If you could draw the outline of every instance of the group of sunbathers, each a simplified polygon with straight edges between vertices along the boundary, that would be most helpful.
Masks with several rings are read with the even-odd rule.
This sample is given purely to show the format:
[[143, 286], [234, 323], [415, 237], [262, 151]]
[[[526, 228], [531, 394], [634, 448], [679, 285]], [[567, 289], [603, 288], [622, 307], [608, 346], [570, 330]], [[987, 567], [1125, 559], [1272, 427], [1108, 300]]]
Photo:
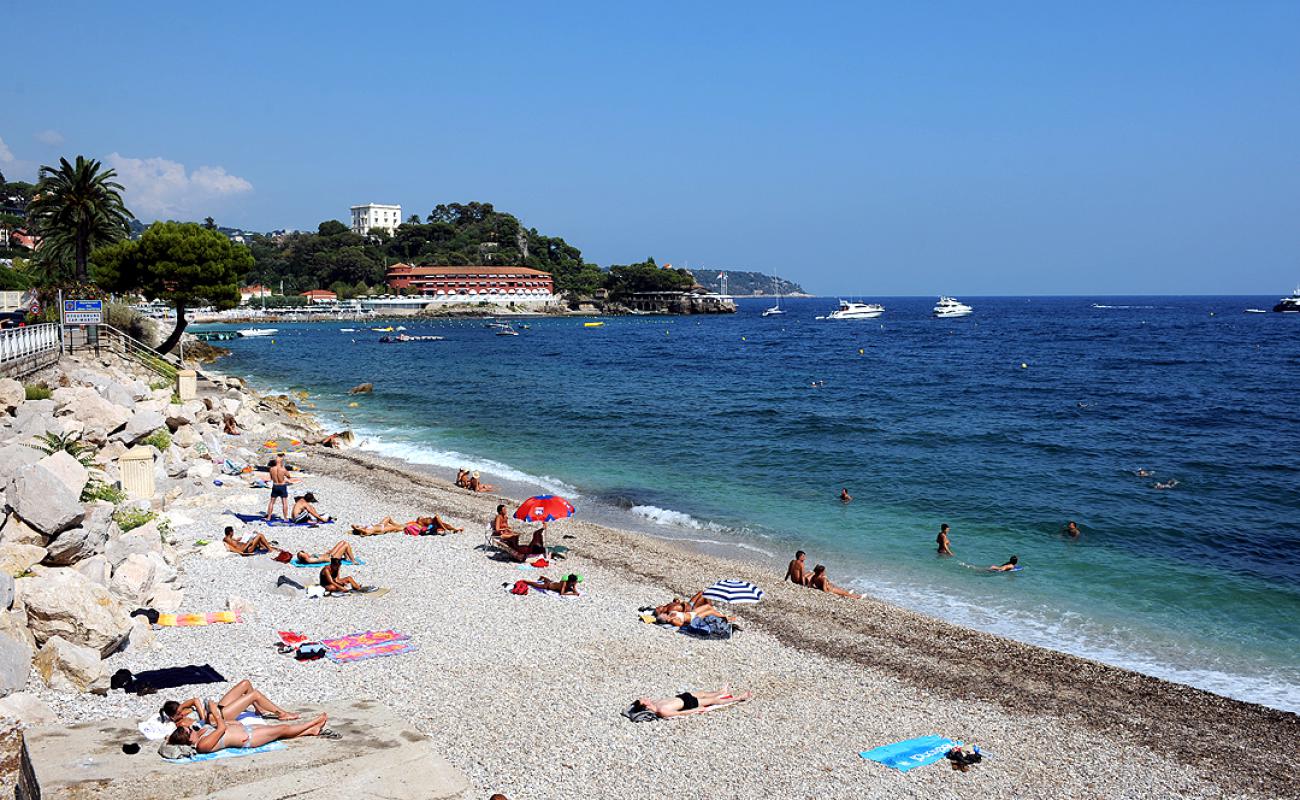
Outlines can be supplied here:
[[681, 627], [686, 625], [698, 618], [711, 617], [718, 617], [731, 621], [731, 619], [717, 610], [708, 598], [704, 597], [703, 592], [698, 592], [689, 599], [675, 597], [667, 603], [654, 608], [655, 620], [660, 623]]
[[[201, 701], [196, 697], [182, 702], [167, 701], [160, 710], [160, 719], [176, 726], [167, 739], [167, 744], [192, 746], [198, 753], [211, 753], [227, 748], [247, 748], [258, 747], [278, 740], [321, 735], [331, 738], [342, 738], [326, 727], [327, 715], [323, 713], [311, 720], [301, 721], [299, 715], [291, 713], [272, 702], [261, 692], [253, 688], [249, 680], [241, 680], [218, 700]], [[239, 715], [249, 711], [254, 712], [264, 720], [276, 720], [280, 724], [248, 724], [239, 721]]]
[[458, 469], [455, 484], [457, 487], [476, 492], [491, 492], [496, 490], [496, 486], [480, 482], [480, 472], [467, 469]]
[[443, 535], [462, 532], [465, 528], [452, 526], [436, 514], [430, 517], [420, 517], [404, 523], [396, 522], [391, 516], [387, 516], [378, 523], [368, 526], [353, 524], [350, 531], [355, 535], [366, 536], [400, 532], [404, 532], [411, 535]]
[[542, 523], [540, 528], [533, 532], [527, 545], [521, 544], [520, 539], [523, 533], [511, 530], [505, 504], [498, 504], [496, 515], [492, 523], [491, 542], [514, 560], [521, 563], [533, 556], [546, 554], [545, 536], [546, 522]]
[[801, 550], [796, 552], [794, 559], [790, 562], [784, 579], [801, 586], [805, 586], [838, 596], [859, 599], [863, 596], [834, 585], [826, 575], [826, 567], [820, 564], [816, 565], [811, 573], [807, 572], [805, 563], [806, 553]]

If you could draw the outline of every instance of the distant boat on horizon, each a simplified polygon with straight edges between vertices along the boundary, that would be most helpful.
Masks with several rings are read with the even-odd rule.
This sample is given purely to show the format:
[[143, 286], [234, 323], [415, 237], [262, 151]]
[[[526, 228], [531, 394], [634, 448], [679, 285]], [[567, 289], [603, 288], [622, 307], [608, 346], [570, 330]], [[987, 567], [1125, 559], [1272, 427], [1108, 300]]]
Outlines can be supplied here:
[[879, 317], [886, 309], [881, 305], [847, 301], [840, 299], [838, 308], [828, 315], [816, 317], [820, 320], [846, 320], [869, 319]]
[[1300, 313], [1300, 286], [1296, 287], [1291, 296], [1282, 298], [1274, 307], [1273, 311], [1279, 313]]
[[241, 329], [238, 332], [241, 337], [258, 337], [274, 335], [278, 332], [278, 329], [272, 328], [259, 329], [255, 328], [250, 328], [248, 329]]
[[967, 316], [973, 313], [973, 308], [951, 297], [941, 296], [935, 306], [932, 313], [934, 318], [954, 318]]
[[762, 312], [761, 316], [766, 317], [784, 315], [786, 312], [782, 309], [780, 304], [781, 298], [780, 286], [778, 281], [774, 276], [773, 281], [773, 287], [776, 298], [776, 302], [774, 306], [770, 307]]

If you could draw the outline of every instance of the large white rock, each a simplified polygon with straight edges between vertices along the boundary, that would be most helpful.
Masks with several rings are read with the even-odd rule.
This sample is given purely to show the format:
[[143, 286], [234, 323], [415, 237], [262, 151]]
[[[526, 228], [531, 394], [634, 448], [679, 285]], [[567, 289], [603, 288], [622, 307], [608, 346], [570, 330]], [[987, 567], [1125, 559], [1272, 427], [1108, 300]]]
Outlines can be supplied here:
[[186, 424], [178, 428], [173, 436], [173, 441], [178, 447], [187, 448], [193, 447], [199, 441], [199, 437], [193, 425]]
[[55, 401], [58, 415], [71, 415], [82, 422], [86, 440], [101, 444], [109, 435], [127, 423], [133, 413], [131, 408], [110, 402], [93, 389], [86, 387], [64, 387], [55, 390], [51, 399]]
[[123, 642], [130, 629], [129, 612], [108, 589], [95, 583], [74, 570], [38, 567], [36, 576], [18, 580], [18, 598], [27, 608], [29, 627], [39, 645], [55, 636], [96, 650], [103, 656], [110, 654]]
[[57, 451], [41, 459], [38, 464], [48, 470], [67, 486], [72, 493], [79, 497], [89, 479], [89, 474], [86, 468], [74, 457], [62, 449]]
[[31, 447], [25, 446], [29, 439], [19, 443], [14, 443], [0, 447], [0, 481], [5, 485], [15, 477], [22, 467], [38, 462], [42, 457], [41, 452]]
[[0, 696], [20, 690], [26, 685], [34, 653], [33, 647], [34, 642], [26, 629], [12, 623], [19, 622], [18, 615], [7, 613], [2, 615], [5, 619], [4, 624], [0, 624]]
[[[156, 634], [146, 619], [142, 617], [134, 617], [132, 627], [125, 649], [129, 651], [140, 650], [152, 650], [157, 648]], [[155, 606], [156, 610], [163, 611]]]
[[108, 674], [97, 650], [67, 641], [58, 636], [53, 636], [46, 641], [37, 654], [33, 663], [38, 673], [48, 686], [56, 691], [81, 693], [97, 689], [106, 689], [108, 684]]
[[46, 556], [45, 548], [34, 545], [20, 543], [0, 542], [0, 571], [15, 577], [19, 576], [33, 566], [40, 563]]
[[45, 703], [39, 699], [36, 695], [24, 692], [17, 692], [0, 699], [0, 718], [16, 721], [26, 726], [52, 725], [58, 722], [57, 714]]
[[121, 532], [113, 518], [114, 506], [106, 501], [96, 501], [84, 506], [84, 515], [80, 525], [59, 534], [46, 545], [48, 553], [44, 563], [54, 566], [66, 566], [74, 564], [102, 552], [109, 539], [119, 536]]
[[18, 515], [10, 513], [7, 517], [2, 528], [0, 528], [0, 543], [26, 544], [44, 547], [48, 540], [46, 536], [25, 523]]
[[151, 595], [157, 581], [157, 562], [147, 554], [131, 554], [123, 562], [115, 567], [110, 585], [112, 592], [131, 606], [142, 606]]
[[7, 573], [0, 572], [0, 610], [6, 611], [13, 606], [15, 595], [15, 585], [13, 576]]
[[104, 554], [115, 569], [132, 554], [163, 553], [163, 546], [159, 524], [160, 520], [154, 519], [115, 538], [111, 538], [105, 548]]
[[151, 434], [158, 429], [165, 427], [166, 419], [161, 413], [155, 410], [146, 409], [135, 412], [128, 421], [123, 429], [113, 434], [112, 439], [120, 441], [129, 446], [134, 445]]
[[111, 580], [112, 568], [107, 558], [101, 555], [97, 555], [79, 562], [74, 567], [78, 572], [93, 582], [105, 587], [109, 587]]
[[209, 544], [202, 546], [199, 551], [204, 558], [213, 560], [225, 558], [234, 554], [226, 547], [222, 541], [211, 541]]
[[22, 384], [16, 380], [10, 378], [0, 379], [0, 414], [13, 412], [25, 399], [25, 390]]
[[158, 611], [164, 613], [178, 612], [182, 606], [184, 598], [184, 590], [169, 584], [155, 588], [149, 601], [149, 606]]
[[45, 534], [51, 536], [75, 525], [80, 521], [84, 512], [79, 499], [79, 490], [75, 492], [57, 475], [40, 462], [22, 467], [7, 488], [7, 502], [25, 522]]
[[194, 461], [185, 473], [187, 477], [203, 479], [213, 476], [214, 468], [212, 462], [206, 460]]

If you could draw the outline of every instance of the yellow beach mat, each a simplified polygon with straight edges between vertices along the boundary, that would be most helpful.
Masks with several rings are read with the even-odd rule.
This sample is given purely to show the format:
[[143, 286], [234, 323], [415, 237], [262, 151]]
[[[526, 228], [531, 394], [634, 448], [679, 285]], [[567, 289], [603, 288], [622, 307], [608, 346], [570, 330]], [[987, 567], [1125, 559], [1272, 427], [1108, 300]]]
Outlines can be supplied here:
[[164, 613], [159, 615], [157, 624], [162, 627], [178, 627], [201, 626], [212, 624], [229, 623], [242, 623], [242, 614], [237, 611], [221, 611], [219, 612], [197, 613]]

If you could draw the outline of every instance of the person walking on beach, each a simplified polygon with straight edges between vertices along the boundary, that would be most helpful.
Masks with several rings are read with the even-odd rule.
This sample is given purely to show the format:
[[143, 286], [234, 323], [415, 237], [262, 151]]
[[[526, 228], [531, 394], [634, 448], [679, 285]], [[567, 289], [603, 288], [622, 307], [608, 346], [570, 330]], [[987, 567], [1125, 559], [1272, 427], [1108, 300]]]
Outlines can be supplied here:
[[801, 550], [797, 551], [793, 560], [789, 563], [785, 579], [797, 585], [803, 586], [807, 586], [809, 582], [810, 576], [805, 569], [805, 552]]
[[829, 580], [825, 573], [826, 569], [824, 565], [819, 564], [815, 567], [811, 578], [808, 585], [813, 588], [838, 596], [860, 600], [861, 596], [852, 592], [836, 586]]
[[936, 540], [938, 546], [937, 551], [939, 555], [953, 556], [953, 553], [950, 548], [949, 533], [949, 524], [942, 524]]
[[267, 522], [272, 520], [276, 498], [280, 499], [283, 519], [290, 519], [288, 500], [290, 479], [289, 474], [284, 465], [284, 455], [277, 455], [272, 461], [268, 471], [270, 480], [272, 485], [270, 498], [265, 518]]

